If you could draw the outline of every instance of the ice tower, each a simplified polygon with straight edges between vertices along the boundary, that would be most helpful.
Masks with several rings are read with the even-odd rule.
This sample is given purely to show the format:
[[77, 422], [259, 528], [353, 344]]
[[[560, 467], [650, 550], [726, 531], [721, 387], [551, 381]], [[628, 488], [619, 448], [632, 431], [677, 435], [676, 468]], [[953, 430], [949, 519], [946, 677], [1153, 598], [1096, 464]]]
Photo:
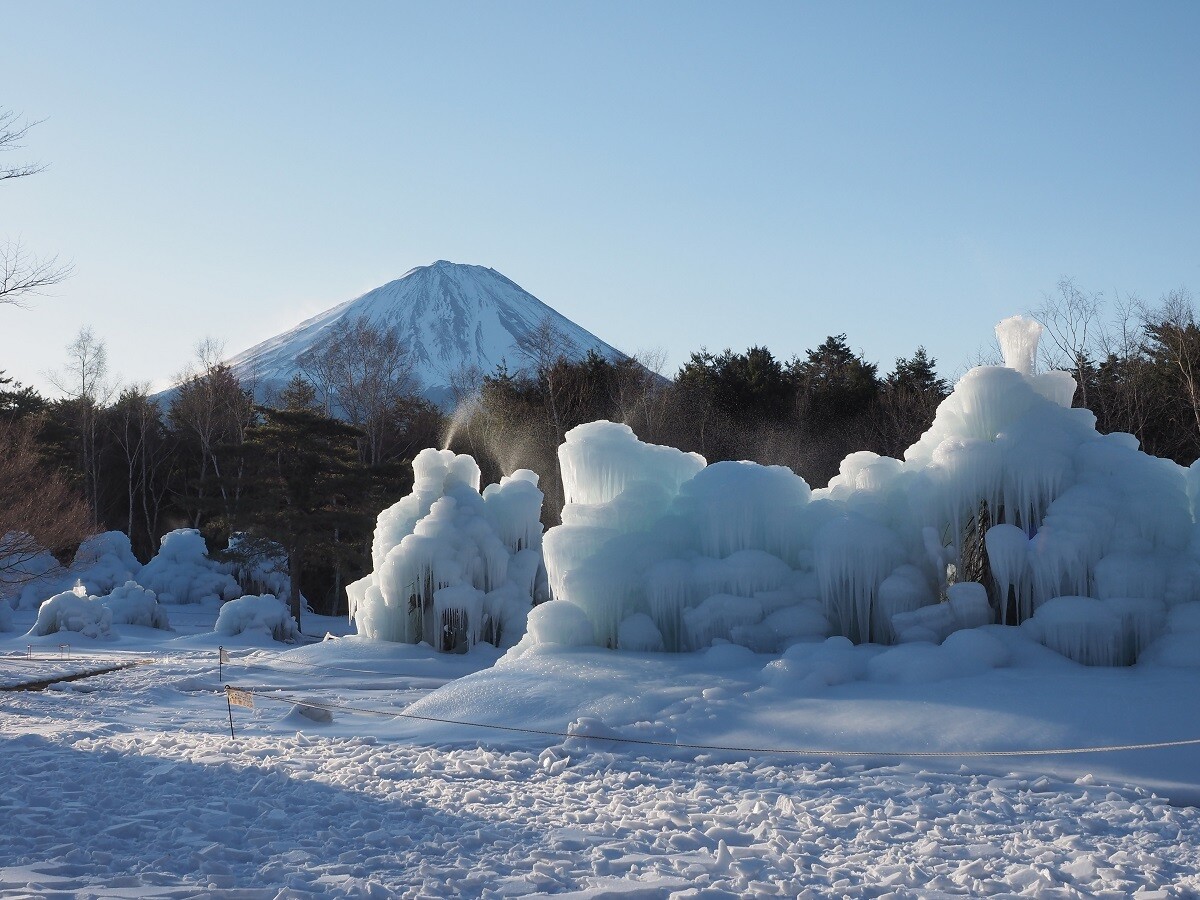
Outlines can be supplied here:
[[372, 545], [373, 572], [347, 587], [351, 615], [361, 634], [374, 639], [414, 643], [423, 641], [441, 650], [462, 651], [482, 640], [502, 646], [515, 643], [525, 631], [525, 617], [535, 601], [546, 597], [545, 572], [541, 563], [542, 526], [539, 520], [543, 496], [537, 485], [538, 475], [522, 469], [479, 492], [480, 470], [471, 456], [426, 448], [414, 460], [414, 491], [379, 515]]

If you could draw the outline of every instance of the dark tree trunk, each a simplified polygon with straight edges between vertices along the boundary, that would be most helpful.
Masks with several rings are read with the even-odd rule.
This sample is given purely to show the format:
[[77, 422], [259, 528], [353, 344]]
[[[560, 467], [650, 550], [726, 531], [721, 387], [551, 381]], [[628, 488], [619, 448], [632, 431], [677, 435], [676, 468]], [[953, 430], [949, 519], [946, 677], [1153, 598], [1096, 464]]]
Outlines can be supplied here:
[[288, 555], [290, 587], [289, 596], [289, 610], [296, 621], [299, 629], [302, 633], [301, 616], [301, 594], [300, 585], [302, 565], [302, 549], [298, 546], [290, 548]]

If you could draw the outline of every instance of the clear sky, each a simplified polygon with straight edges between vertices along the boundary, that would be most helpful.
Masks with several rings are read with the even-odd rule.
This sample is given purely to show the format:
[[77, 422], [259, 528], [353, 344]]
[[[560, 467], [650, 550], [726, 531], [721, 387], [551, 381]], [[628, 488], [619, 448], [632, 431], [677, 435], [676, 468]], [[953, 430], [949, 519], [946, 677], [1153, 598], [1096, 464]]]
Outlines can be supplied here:
[[0, 307], [0, 369], [41, 388], [81, 324], [107, 341], [113, 369], [128, 381], [164, 382], [183, 367], [202, 337], [223, 340], [229, 356], [333, 305], [439, 258], [491, 266], [604, 339], [625, 350], [663, 348], [672, 370], [694, 350], [764, 344], [785, 359], [838, 332], [884, 368], [923, 343], [951, 375], [975, 357], [997, 319], [1035, 306], [1063, 275], [1089, 290], [1157, 296], [1178, 286], [1200, 289], [1200, 2], [759, 3], [650, 2], [296, 3], [0, 1], [0, 106], [45, 121], [30, 132], [22, 159], [49, 164], [41, 175], [0, 184], [0, 236], [73, 262], [75, 275], [27, 310]]

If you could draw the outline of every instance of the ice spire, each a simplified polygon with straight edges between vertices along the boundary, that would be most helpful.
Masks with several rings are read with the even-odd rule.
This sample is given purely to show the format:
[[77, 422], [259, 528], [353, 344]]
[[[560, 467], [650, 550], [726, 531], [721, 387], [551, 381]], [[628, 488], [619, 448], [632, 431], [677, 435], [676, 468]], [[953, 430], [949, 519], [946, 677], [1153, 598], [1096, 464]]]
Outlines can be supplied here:
[[994, 328], [1001, 347], [1006, 366], [1015, 370], [1026, 376], [1032, 376], [1038, 343], [1043, 330], [1042, 324], [1032, 318], [1016, 315], [1000, 321]]

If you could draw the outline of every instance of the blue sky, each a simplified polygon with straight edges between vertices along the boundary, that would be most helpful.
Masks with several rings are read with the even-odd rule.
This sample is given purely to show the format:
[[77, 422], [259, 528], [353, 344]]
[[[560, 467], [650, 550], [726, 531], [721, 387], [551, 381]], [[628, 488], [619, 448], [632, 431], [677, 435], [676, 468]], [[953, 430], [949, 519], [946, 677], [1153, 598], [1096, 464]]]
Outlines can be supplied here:
[[1063, 275], [1090, 291], [1133, 293], [1152, 301], [1176, 286], [1200, 287], [1200, 3], [425, 3], [83, 3], [1, 0], [0, 105], [45, 121], [30, 132], [23, 158], [50, 164], [38, 176], [0, 185], [0, 235], [73, 262], [76, 274], [26, 311], [0, 306], [0, 368], [41, 388], [80, 324], [107, 340], [113, 369], [126, 380], [161, 382], [185, 366], [198, 339], [216, 337], [231, 355], [317, 312], [439, 258], [491, 266], [622, 350], [663, 348], [672, 370], [694, 350], [765, 344], [785, 359], [838, 332], [884, 368], [924, 343], [948, 375], [962, 370], [988, 341], [995, 320], [1037, 305]]

